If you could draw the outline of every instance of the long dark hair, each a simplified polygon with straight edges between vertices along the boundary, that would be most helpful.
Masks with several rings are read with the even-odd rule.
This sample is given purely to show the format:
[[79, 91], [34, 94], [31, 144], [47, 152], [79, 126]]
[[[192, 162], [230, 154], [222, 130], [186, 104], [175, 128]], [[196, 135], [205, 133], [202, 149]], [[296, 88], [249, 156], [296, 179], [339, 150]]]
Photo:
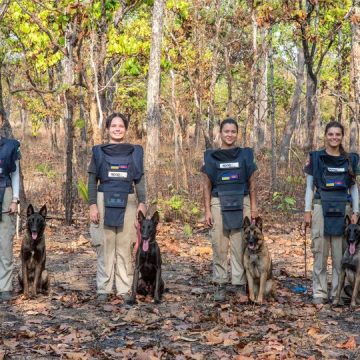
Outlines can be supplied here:
[[238, 125], [236, 121], [232, 118], [227, 118], [223, 120], [220, 124], [220, 132], [221, 132], [224, 126], [224, 125], [229, 124], [235, 125], [235, 126], [238, 133]]
[[[345, 157], [348, 161], [348, 170], [352, 181], [354, 182], [356, 178], [352, 167], [351, 160], [349, 154], [344, 148], [342, 144], [343, 143], [340, 143], [339, 148], [340, 154]], [[332, 121], [328, 123], [327, 124], [325, 128], [325, 135], [326, 135], [329, 129], [332, 128], [340, 128], [341, 130], [342, 135], [344, 138], [345, 132], [344, 127], [340, 122], [336, 121]]]
[[126, 130], [128, 129], [129, 124], [129, 120], [124, 114], [117, 112], [115, 112], [111, 114], [106, 118], [105, 124], [105, 128], [108, 129], [110, 128], [112, 120], [115, 118], [119, 118], [122, 119], [123, 122]]

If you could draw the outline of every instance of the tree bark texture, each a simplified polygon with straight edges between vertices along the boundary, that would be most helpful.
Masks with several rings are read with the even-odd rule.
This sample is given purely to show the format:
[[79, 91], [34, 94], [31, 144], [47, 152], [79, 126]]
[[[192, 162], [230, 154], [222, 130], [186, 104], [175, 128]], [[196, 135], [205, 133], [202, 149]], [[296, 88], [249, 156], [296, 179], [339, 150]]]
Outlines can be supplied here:
[[298, 47], [297, 67], [296, 76], [296, 81], [295, 88], [290, 109], [290, 117], [284, 128], [282, 141], [280, 149], [279, 159], [280, 163], [287, 163], [289, 155], [291, 141], [296, 125], [299, 113], [301, 98], [302, 89], [304, 82], [304, 56], [302, 48]]
[[164, 7], [164, 0], [155, 0], [153, 9], [152, 22], [152, 32], [149, 67], [147, 94], [147, 137], [145, 159], [145, 166], [147, 185], [150, 197], [154, 195], [156, 189], [155, 176], [158, 165], [159, 149], [160, 123], [161, 119], [160, 106], [160, 65], [163, 27]]

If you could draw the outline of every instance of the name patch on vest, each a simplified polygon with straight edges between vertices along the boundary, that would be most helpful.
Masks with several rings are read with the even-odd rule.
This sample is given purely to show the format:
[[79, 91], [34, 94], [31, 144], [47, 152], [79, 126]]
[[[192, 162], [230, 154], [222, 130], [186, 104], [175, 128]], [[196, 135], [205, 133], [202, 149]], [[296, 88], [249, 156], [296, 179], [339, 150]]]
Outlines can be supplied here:
[[235, 173], [226, 173], [222, 175], [221, 180], [223, 181], [238, 180], [240, 177], [240, 175]]
[[220, 169], [238, 168], [239, 166], [239, 162], [234, 162], [230, 163], [220, 163]]
[[345, 168], [335, 168], [331, 167], [330, 169], [330, 167], [326, 169], [330, 172], [336, 173], [340, 173], [345, 172]]
[[129, 173], [122, 171], [109, 171], [108, 173], [108, 177], [111, 178], [127, 178], [127, 174]]

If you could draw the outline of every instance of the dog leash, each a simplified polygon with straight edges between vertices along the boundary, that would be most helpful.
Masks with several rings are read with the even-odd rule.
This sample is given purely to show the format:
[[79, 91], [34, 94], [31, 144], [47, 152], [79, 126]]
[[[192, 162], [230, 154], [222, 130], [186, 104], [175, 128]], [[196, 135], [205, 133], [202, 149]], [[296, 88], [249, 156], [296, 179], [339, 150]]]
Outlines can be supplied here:
[[140, 244], [141, 240], [140, 224], [139, 221], [136, 227], [137, 236], [137, 240], [134, 246], [133, 251], [133, 258], [135, 258], [137, 250]]

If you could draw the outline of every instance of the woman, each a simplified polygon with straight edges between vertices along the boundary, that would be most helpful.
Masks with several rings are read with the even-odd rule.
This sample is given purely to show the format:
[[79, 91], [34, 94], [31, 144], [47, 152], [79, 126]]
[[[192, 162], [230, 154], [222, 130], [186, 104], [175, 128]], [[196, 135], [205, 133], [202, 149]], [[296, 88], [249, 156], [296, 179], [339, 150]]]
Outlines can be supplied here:
[[17, 206], [19, 199], [19, 178], [20, 142], [0, 136], [0, 207], [1, 211], [0, 216], [0, 300], [5, 301], [11, 299], [13, 266], [13, 238], [15, 234], [16, 224], [15, 214], [17, 210]]
[[203, 182], [203, 190], [205, 209], [205, 221], [211, 229], [211, 234], [213, 253], [213, 282], [218, 285], [214, 295], [215, 301], [224, 301], [226, 297], [226, 284], [228, 280], [228, 249], [230, 242], [231, 284], [237, 286], [238, 292], [242, 294], [246, 294], [246, 279], [243, 264], [244, 247], [242, 225], [243, 217], [247, 216], [253, 219], [257, 217], [256, 184], [254, 173], [257, 169], [252, 149], [237, 147], [238, 125], [234, 119], [229, 118], [221, 121], [220, 128], [221, 148], [214, 150], [208, 150], [204, 153]]
[[[306, 177], [305, 212], [304, 219], [305, 227], [311, 227], [312, 251], [314, 256], [313, 275], [313, 304], [325, 304], [328, 299], [327, 274], [327, 262], [330, 246], [332, 261], [332, 283], [330, 296], [334, 297], [336, 293], [341, 269], [341, 260], [345, 249], [344, 232], [344, 219], [346, 214], [350, 214], [352, 222], [356, 224], [359, 213], [359, 198], [356, 180], [359, 156], [354, 153], [347, 153], [342, 146], [342, 142], [344, 135], [344, 127], [336, 121], [332, 121], [325, 127], [325, 149], [310, 152], [305, 169]], [[350, 201], [352, 205], [352, 212], [350, 208]], [[311, 212], [313, 204], [313, 214]]]
[[[112, 292], [115, 278], [116, 293], [125, 300], [132, 283], [133, 272], [132, 265], [132, 246], [136, 240], [137, 211], [141, 210], [144, 214], [146, 213], [145, 200], [145, 185], [143, 163], [143, 150], [141, 146], [126, 143], [126, 135], [128, 128], [128, 120], [122, 113], [113, 113], [106, 120], [106, 127], [109, 138], [109, 144], [95, 145], [92, 150], [92, 158], [88, 169], [89, 177], [88, 182], [91, 226], [90, 230], [93, 244], [97, 253], [97, 289], [99, 301], [105, 301]], [[136, 196], [133, 191], [135, 186]]]

